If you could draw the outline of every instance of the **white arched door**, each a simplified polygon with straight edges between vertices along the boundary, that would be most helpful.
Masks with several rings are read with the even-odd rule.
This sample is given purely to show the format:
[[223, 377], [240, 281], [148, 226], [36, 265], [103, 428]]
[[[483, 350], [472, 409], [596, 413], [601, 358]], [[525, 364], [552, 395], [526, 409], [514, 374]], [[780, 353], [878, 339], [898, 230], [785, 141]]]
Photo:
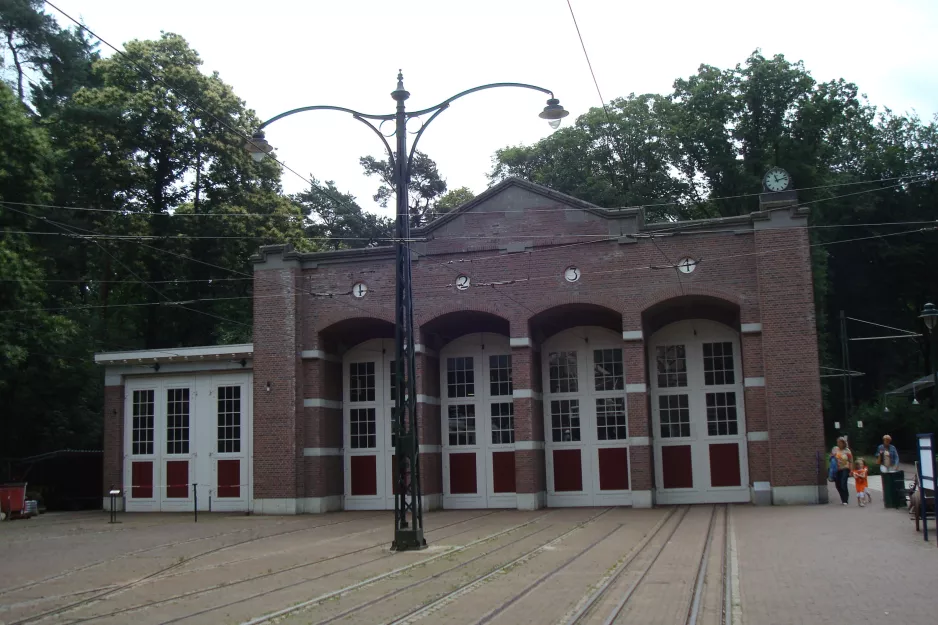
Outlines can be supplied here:
[[601, 327], [578, 327], [560, 333], [547, 340], [542, 347], [547, 488], [548, 506], [631, 505], [630, 472], [624, 363], [621, 335]]
[[706, 320], [687, 320], [668, 325], [654, 334], [649, 342], [649, 371], [655, 459], [656, 498], [658, 504], [741, 502], [750, 501], [744, 405], [744, 390], [738, 333], [722, 324]]
[[478, 333], [464, 336], [446, 345], [440, 352], [440, 373], [443, 464], [443, 508], [515, 508], [517, 504], [515, 488], [514, 437], [511, 360], [511, 351], [508, 337], [490, 333]]
[[343, 429], [345, 510], [393, 509], [393, 452], [391, 427], [394, 404], [394, 389], [391, 382], [394, 365], [394, 341], [390, 339], [374, 339], [363, 343], [348, 351], [343, 358]]

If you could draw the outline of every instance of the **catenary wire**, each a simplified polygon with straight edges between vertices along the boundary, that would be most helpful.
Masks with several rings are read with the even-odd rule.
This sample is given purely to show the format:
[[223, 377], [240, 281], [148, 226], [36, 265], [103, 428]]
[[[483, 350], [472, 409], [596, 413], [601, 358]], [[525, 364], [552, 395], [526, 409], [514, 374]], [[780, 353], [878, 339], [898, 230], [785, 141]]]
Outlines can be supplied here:
[[[926, 232], [932, 232], [938, 230], [938, 226], [928, 227], [898, 232], [804, 245], [788, 246], [757, 251], [716, 257], [708, 259], [698, 259], [698, 264], [713, 263], [745, 257], [768, 255], [769, 254], [808, 248], [825, 247], [832, 245], [858, 242], [868, 240]], [[515, 283], [532, 282], [542, 280], [555, 280], [558, 276], [550, 275], [521, 277], [507, 279], [500, 281], [475, 284], [470, 284], [470, 288], [493, 287]], [[631, 267], [589, 272], [591, 276], [604, 275], [647, 270], [678, 269], [672, 265], [641, 265]], [[322, 295], [344, 303], [371, 316], [373, 312], [351, 303], [339, 295], [349, 296], [349, 293]], [[430, 287], [434, 290], [421, 290], [415, 294], [428, 294], [439, 289], [452, 289], [452, 283], [435, 287]], [[496, 288], [497, 292], [501, 293], [519, 305], [532, 311], [523, 304]], [[125, 307], [137, 305], [148, 306], [152, 303], [141, 303], [139, 304], [124, 304]], [[216, 298], [210, 298], [204, 301], [210, 301]], [[75, 307], [80, 310], [86, 307]]]
[[[108, 213], [131, 217], [140, 217], [167, 216], [184, 218], [195, 217], [244, 218], [297, 220], [308, 220], [307, 216], [289, 215], [280, 215], [269, 213], [239, 213], [217, 212], [191, 213], [155, 213], [122, 209], [114, 209], [70, 206], [27, 202], [14, 202], [0, 199], [0, 203], [15, 206], [25, 206], [65, 210]], [[793, 189], [793, 191], [800, 191], [841, 187], [862, 184], [872, 184], [900, 180], [913, 179], [902, 183], [840, 195], [798, 203], [796, 207], [895, 188], [910, 184], [915, 184], [935, 179], [932, 173], [922, 173], [905, 176]], [[595, 207], [611, 215], [622, 211], [657, 207], [682, 205], [681, 201], [669, 203], [637, 205], [622, 207], [607, 208]], [[565, 212], [576, 209], [569, 207], [562, 208], [526, 209], [524, 213], [550, 213]], [[726, 196], [706, 199], [710, 201], [760, 196], [764, 194], [760, 192], [733, 196]], [[487, 210], [486, 213], [520, 213], [516, 210]], [[440, 218], [451, 213], [436, 213]], [[397, 240], [391, 237], [387, 240]]]

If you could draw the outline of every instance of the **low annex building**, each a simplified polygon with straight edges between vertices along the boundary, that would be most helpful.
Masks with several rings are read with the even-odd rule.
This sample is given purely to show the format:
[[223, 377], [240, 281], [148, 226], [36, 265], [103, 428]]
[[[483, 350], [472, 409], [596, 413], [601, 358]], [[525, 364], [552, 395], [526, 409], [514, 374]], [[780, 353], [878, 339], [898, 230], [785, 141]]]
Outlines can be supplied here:
[[[640, 209], [604, 209], [525, 181], [510, 178], [414, 233], [413, 262], [420, 465], [424, 505], [430, 508], [519, 508], [731, 502], [817, 503], [827, 498], [817, 459], [824, 443], [807, 213], [791, 191], [761, 195], [748, 216], [649, 225]], [[192, 510], [197, 492], [199, 508], [282, 514], [393, 508], [394, 453], [391, 430], [394, 317], [394, 247], [299, 254], [288, 246], [267, 246], [255, 258], [253, 344], [97, 354], [96, 361], [106, 367], [104, 489], [121, 488], [127, 510]]]

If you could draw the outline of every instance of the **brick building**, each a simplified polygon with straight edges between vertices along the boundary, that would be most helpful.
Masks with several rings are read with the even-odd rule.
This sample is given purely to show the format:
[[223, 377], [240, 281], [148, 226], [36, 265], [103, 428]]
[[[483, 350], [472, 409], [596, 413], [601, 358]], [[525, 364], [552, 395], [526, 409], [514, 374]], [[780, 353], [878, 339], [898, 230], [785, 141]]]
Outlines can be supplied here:
[[[749, 216], [647, 225], [640, 209], [604, 209], [524, 181], [509, 179], [414, 233], [413, 258], [420, 464], [425, 506], [451, 508], [629, 505], [737, 501], [811, 504], [827, 498], [815, 454], [824, 447], [807, 213], [790, 192], [763, 194]], [[128, 509], [191, 509], [194, 488], [202, 508], [210, 495], [216, 509], [249, 509], [259, 513], [315, 513], [334, 509], [392, 509], [393, 450], [391, 436], [394, 279], [393, 247], [299, 254], [287, 246], [267, 246], [255, 258], [254, 344], [97, 355], [106, 371], [105, 488], [123, 487]]]

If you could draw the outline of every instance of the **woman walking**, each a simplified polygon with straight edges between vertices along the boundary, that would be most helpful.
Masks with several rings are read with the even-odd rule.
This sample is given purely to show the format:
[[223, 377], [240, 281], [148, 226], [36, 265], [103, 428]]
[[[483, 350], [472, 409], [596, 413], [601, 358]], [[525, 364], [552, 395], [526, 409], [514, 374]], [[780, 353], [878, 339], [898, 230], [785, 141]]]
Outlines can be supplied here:
[[835, 476], [835, 485], [842, 501], [842, 505], [848, 505], [849, 498], [848, 481], [853, 465], [853, 457], [851, 452], [844, 437], [838, 438], [836, 446], [831, 451], [831, 458], [836, 461], [837, 470]]

